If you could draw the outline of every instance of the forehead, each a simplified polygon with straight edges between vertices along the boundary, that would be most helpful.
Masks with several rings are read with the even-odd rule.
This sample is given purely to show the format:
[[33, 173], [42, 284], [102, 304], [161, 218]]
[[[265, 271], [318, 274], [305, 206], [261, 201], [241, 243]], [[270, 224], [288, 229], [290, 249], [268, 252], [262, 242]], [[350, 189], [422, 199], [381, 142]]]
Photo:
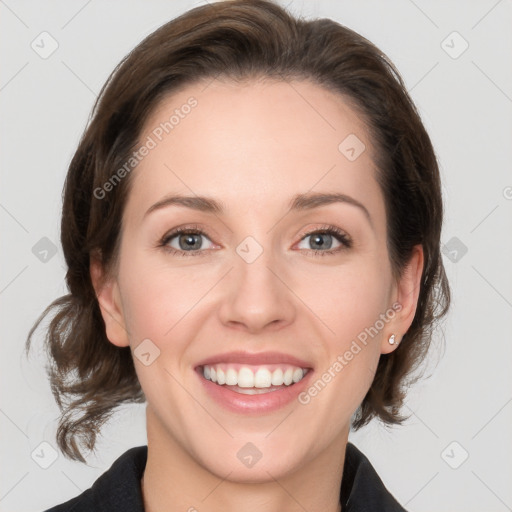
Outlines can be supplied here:
[[137, 194], [131, 194], [130, 201], [141, 208], [169, 193], [182, 193], [215, 196], [229, 207], [267, 206], [287, 200], [294, 194], [313, 190], [334, 191], [363, 198], [379, 200], [372, 155], [373, 150], [364, 122], [341, 96], [307, 81], [255, 81], [243, 83], [214, 80], [209, 82], [195, 83], [165, 97], [148, 117], [139, 139], [139, 145], [150, 143], [152, 148], [138, 164], [133, 177]]

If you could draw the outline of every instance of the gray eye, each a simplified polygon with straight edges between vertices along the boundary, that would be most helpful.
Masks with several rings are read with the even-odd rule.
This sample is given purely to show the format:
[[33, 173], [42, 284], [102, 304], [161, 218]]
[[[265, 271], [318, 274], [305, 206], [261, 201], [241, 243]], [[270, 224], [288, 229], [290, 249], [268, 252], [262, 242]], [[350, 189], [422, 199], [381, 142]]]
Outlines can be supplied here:
[[[332, 234], [321, 232], [316, 232], [318, 233], [313, 233], [306, 236], [302, 239], [298, 247], [302, 249], [319, 250], [329, 250], [337, 247], [342, 245]], [[309, 247], [299, 246], [303, 243], [307, 243], [307, 239], [310, 239]], [[333, 247], [333, 242], [338, 244], [338, 246]]]
[[187, 232], [179, 233], [175, 235], [170, 238], [167, 244], [174, 249], [183, 251], [187, 252], [199, 250], [204, 249], [203, 244], [202, 238], [209, 239], [204, 235], [199, 233]]

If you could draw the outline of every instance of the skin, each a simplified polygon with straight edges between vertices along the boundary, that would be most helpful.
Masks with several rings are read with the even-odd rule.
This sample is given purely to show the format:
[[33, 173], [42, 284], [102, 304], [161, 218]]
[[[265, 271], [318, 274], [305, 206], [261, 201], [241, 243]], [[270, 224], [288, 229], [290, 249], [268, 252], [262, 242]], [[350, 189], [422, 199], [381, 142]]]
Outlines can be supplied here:
[[[380, 356], [397, 348], [387, 342], [393, 332], [399, 341], [411, 324], [416, 309], [423, 259], [421, 246], [416, 247], [401, 280], [393, 280], [387, 249], [384, 197], [376, 181], [371, 142], [364, 124], [343, 98], [307, 81], [282, 82], [254, 80], [241, 84], [219, 80], [191, 85], [163, 99], [146, 122], [141, 141], [193, 95], [199, 103], [141, 162], [131, 177], [134, 181], [124, 212], [119, 264], [113, 276], [106, 276], [98, 260], [92, 259], [91, 273], [111, 343], [135, 348], [148, 337], [161, 353], [148, 367], [134, 357], [136, 371], [147, 400], [148, 460], [142, 484], [147, 512], [188, 510], [215, 511], [339, 511], [339, 492], [350, 419], [370, 387]], [[204, 358], [237, 349], [255, 353], [274, 349], [309, 361], [319, 376], [349, 349], [351, 342], [398, 301], [401, 309], [308, 405], [295, 401], [276, 412], [251, 417], [224, 410], [207, 395], [193, 369]], [[204, 231], [200, 255], [179, 257], [157, 245], [172, 228], [192, 224]], [[366, 206], [370, 221], [362, 209], [345, 202], [291, 213], [288, 206], [294, 194], [310, 192], [344, 193]], [[182, 206], [169, 206], [144, 215], [149, 208], [170, 193], [212, 197], [226, 206], [223, 214], [196, 211]], [[354, 242], [350, 248], [326, 234], [322, 241], [343, 249], [332, 255], [313, 254], [314, 239], [304, 233], [319, 230], [326, 224], [337, 226]], [[366, 150], [352, 163], [337, 148], [350, 133], [365, 143]], [[250, 265], [236, 253], [236, 247], [249, 235], [264, 249], [261, 255]], [[249, 441], [263, 453], [257, 464], [248, 469], [237, 457], [237, 451]], [[179, 235], [168, 244], [179, 250]]]

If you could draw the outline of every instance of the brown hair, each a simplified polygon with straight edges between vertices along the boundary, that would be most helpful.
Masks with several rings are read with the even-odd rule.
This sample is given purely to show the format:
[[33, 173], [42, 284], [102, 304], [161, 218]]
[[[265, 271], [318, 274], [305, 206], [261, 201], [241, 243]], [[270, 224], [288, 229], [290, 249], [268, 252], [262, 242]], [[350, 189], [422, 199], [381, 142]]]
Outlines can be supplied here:
[[219, 77], [238, 80], [260, 77], [281, 80], [301, 79], [309, 80], [341, 95], [364, 117], [376, 152], [377, 177], [385, 198], [388, 232], [388, 248], [394, 274], [398, 277], [411, 256], [413, 245], [422, 244], [424, 252], [424, 266], [416, 314], [398, 349], [381, 356], [373, 383], [353, 419], [353, 428], [358, 429], [375, 416], [388, 424], [399, 423], [406, 419], [399, 414], [407, 386], [430, 346], [434, 324], [448, 311], [450, 292], [440, 253], [440, 239], [443, 211], [439, 171], [433, 147], [400, 75], [388, 58], [366, 38], [330, 19], [303, 20], [295, 18], [278, 5], [266, 0], [232, 0], [197, 7], [160, 27], [128, 54], [112, 73], [101, 91], [92, 111], [90, 120], [70, 164], [64, 188], [61, 227], [61, 242], [68, 269], [66, 276], [69, 293], [50, 304], [32, 327], [26, 343], [27, 353], [35, 330], [48, 313], [55, 311], [46, 333], [45, 341], [50, 364], [47, 368], [53, 394], [62, 412], [57, 433], [57, 441], [65, 456], [85, 462], [77, 445], [77, 438], [91, 451], [94, 447], [97, 433], [116, 407], [124, 403], [146, 401], [135, 371], [130, 347], [119, 348], [109, 342], [91, 279], [89, 267], [91, 254], [99, 250], [105, 270], [112, 269], [118, 252], [122, 215], [131, 181], [128, 175], [100, 200], [94, 194], [126, 161], [136, 145], [145, 121], [163, 96], [198, 80]]

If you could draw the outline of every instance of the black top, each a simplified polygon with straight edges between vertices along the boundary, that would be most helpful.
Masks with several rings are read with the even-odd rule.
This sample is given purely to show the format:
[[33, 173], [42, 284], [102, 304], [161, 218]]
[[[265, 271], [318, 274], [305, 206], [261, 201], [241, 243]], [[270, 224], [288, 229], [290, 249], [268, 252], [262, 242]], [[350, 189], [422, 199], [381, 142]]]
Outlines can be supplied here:
[[[141, 487], [141, 481], [147, 458], [147, 446], [140, 446], [129, 449], [116, 460], [109, 469], [100, 476], [91, 487], [78, 496], [66, 502], [46, 510], [45, 512], [144, 512]], [[365, 455], [349, 442], [347, 446], [340, 493], [340, 500], [343, 512], [406, 512], [388, 491], [373, 467]]]

